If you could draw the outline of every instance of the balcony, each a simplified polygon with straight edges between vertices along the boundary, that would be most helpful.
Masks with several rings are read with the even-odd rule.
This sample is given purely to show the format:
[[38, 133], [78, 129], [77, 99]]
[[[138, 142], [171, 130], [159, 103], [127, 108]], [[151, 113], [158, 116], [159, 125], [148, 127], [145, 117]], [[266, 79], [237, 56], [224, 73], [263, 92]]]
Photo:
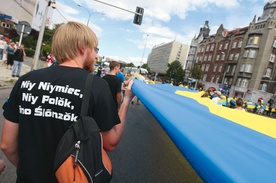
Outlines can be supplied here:
[[234, 91], [242, 92], [246, 92], [247, 90], [247, 88], [246, 87], [234, 86]]

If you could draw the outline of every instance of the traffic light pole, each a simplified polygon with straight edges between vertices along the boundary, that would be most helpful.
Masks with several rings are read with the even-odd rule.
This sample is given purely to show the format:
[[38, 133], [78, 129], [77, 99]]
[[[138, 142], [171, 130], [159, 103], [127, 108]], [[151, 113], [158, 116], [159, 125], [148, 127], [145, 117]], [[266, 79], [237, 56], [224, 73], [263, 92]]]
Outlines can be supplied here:
[[134, 12], [120, 7], [104, 2], [97, 0], [93, 0], [95, 1], [109, 6], [119, 9], [126, 11], [130, 13], [133, 13], [134, 14], [134, 18], [133, 23], [139, 25], [141, 25], [144, 12], [144, 9], [140, 7], [136, 7], [136, 11]]
[[125, 9], [111, 4], [97, 0], [93, 0], [95, 1], [109, 6], [119, 9], [126, 11], [130, 13], [131, 13], [142, 16], [142, 15], [143, 14], [139, 13]]

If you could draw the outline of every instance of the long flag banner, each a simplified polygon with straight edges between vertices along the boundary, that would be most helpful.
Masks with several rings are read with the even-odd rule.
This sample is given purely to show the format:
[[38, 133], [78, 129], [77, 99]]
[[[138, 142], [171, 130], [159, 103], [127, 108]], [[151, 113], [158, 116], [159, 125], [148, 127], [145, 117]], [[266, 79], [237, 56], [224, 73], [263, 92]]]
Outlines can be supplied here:
[[132, 88], [134, 93], [157, 120], [168, 135], [183, 155], [189, 162], [204, 182], [246, 182], [262, 182], [271, 183], [276, 181], [276, 121], [275, 119], [216, 105], [208, 98], [201, 98], [201, 93], [189, 90], [183, 87], [172, 86], [168, 84], [158, 84], [152, 85], [146, 84], [136, 79]]

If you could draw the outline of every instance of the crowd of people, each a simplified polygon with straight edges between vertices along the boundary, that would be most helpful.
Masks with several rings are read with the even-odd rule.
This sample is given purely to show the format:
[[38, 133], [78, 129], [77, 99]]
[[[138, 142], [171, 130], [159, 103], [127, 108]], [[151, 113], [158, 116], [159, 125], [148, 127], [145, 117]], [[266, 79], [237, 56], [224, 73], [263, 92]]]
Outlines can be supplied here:
[[24, 60], [24, 56], [26, 56], [26, 55], [23, 44], [19, 45], [19, 42], [14, 43], [13, 41], [9, 41], [9, 42], [6, 41], [4, 36], [0, 35], [0, 59], [2, 63], [2, 66], [6, 67], [6, 69], [12, 70], [11, 75], [13, 77], [20, 77], [20, 75], [22, 67], [22, 63]]
[[[211, 99], [215, 104], [220, 105], [221, 105], [234, 109], [242, 110], [250, 112], [261, 115], [270, 116], [274, 116], [276, 112], [275, 113], [275, 108], [273, 108], [274, 101], [273, 99], [269, 99], [267, 103], [268, 104], [265, 104], [263, 99], [261, 98], [259, 98], [257, 102], [253, 104], [251, 104], [251, 102], [246, 101], [241, 98], [233, 96], [232, 98], [228, 98], [228, 97], [229, 96], [225, 95], [219, 91], [214, 90], [211, 88], [209, 88], [209, 89], [205, 91], [203, 95], [200, 97], [206, 97]], [[253, 106], [254, 104], [254, 108]]]

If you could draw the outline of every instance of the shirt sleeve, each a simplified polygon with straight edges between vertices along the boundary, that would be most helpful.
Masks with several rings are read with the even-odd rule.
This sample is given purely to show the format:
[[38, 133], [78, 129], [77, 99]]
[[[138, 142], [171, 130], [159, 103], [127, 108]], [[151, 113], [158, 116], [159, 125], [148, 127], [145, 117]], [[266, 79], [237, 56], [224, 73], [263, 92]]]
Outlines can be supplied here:
[[18, 98], [20, 94], [19, 95], [20, 84], [19, 79], [14, 86], [10, 94], [9, 98], [5, 103], [3, 107], [4, 113], [3, 111], [3, 116], [8, 120], [12, 122], [18, 123], [19, 121], [19, 107]]

